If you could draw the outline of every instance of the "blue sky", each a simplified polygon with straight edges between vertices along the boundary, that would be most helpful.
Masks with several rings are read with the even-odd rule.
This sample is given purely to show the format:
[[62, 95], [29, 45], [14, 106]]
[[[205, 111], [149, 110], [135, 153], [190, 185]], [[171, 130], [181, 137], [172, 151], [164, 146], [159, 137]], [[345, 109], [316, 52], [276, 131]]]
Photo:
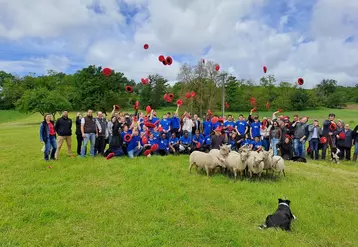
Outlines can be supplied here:
[[[317, 58], [316, 64], [298, 64], [296, 61], [306, 56], [306, 52], [310, 50], [326, 60], [338, 54], [349, 54], [357, 48], [356, 32], [353, 28], [358, 26], [358, 18], [354, 16], [354, 6], [337, 1], [336, 5], [330, 1], [318, 0], [306, 1], [290, 0], [286, 1], [260, 0], [231, 2], [211, 0], [176, 1], [170, 0], [163, 2], [148, 0], [95, 0], [75, 1], [65, 0], [59, 4], [52, 0], [34, 0], [43, 10], [31, 6], [23, 6], [19, 0], [13, 0], [6, 9], [0, 10], [0, 69], [21, 75], [31, 72], [42, 74], [50, 68], [68, 73], [72, 73], [84, 66], [91, 64], [112, 66], [131, 78], [137, 79], [141, 78], [141, 74], [162, 73], [174, 81], [181, 65], [184, 61], [195, 65], [201, 57], [219, 63], [223, 69], [255, 79], [263, 75], [258, 72], [264, 63], [269, 67], [269, 71], [284, 80], [294, 80], [296, 76], [308, 76], [314, 79], [322, 77], [324, 73], [328, 73], [348, 83], [358, 77], [357, 73], [352, 71], [340, 71], [342, 66], [338, 65], [329, 71], [324, 71]], [[171, 55], [175, 61], [174, 65], [167, 69], [160, 68], [155, 58], [160, 54]], [[327, 12], [327, 22], [333, 29], [325, 28], [321, 17]], [[69, 2], [74, 6], [71, 14], [65, 11]], [[150, 47], [149, 51], [143, 51], [142, 47], [144, 43], [149, 43]], [[30, 16], [26, 16], [25, 11], [31, 12], [37, 19], [32, 20]], [[349, 68], [358, 61], [345, 62]], [[145, 65], [138, 65], [138, 60], [147, 61]], [[8, 16], [10, 9], [19, 12]], [[324, 44], [326, 51], [321, 48], [325, 39], [330, 41]], [[203, 9], [204, 1], [208, 6]]]

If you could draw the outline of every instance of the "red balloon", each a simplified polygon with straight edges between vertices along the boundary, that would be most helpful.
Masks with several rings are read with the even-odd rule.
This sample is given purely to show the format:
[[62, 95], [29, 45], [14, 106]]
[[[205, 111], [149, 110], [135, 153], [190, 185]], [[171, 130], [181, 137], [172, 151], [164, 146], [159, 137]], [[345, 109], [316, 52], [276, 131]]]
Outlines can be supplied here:
[[173, 93], [169, 93], [168, 96], [171, 100], [172, 99], [174, 98], [174, 94]]
[[112, 74], [112, 70], [109, 68], [104, 68], [102, 71], [102, 73], [106, 76], [110, 76]]
[[148, 44], [144, 44], [144, 49], [148, 49], [149, 47], [149, 45]]
[[220, 69], [220, 67], [217, 63], [215, 67], [216, 71], [219, 71]]
[[166, 59], [165, 58], [163, 55], [160, 55], [158, 58], [159, 61], [162, 62]]
[[267, 71], [267, 67], [265, 66], [263, 66], [263, 70], [265, 74]]

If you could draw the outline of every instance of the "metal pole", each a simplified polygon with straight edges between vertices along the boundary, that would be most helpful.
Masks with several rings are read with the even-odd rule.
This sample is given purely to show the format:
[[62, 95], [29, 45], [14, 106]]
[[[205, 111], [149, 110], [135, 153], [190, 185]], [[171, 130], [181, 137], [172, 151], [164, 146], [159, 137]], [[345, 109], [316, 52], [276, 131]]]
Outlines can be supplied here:
[[222, 117], [224, 117], [225, 111], [225, 74], [223, 74], [222, 77]]

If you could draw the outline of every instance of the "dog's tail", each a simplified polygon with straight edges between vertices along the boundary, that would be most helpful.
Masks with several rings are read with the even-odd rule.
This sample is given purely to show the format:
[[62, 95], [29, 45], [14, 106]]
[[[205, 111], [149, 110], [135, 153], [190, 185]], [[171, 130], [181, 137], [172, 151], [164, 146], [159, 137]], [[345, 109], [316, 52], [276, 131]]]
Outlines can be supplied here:
[[267, 229], [268, 228], [266, 224], [262, 224], [264, 225], [260, 225], [259, 228], [259, 229], [264, 230], [262, 229]]

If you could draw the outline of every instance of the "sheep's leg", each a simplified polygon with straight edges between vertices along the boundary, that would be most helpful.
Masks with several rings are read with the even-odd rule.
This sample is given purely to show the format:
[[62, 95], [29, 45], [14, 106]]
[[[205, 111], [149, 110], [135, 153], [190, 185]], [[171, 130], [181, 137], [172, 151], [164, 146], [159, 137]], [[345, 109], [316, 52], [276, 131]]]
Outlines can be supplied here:
[[210, 173], [210, 171], [208, 167], [206, 166], [205, 165], [206, 174], [207, 172], [207, 177], [209, 177]]
[[268, 174], [268, 168], [266, 171], [266, 177]]
[[249, 170], [249, 175], [251, 179], [252, 177], [252, 172], [253, 171]]
[[285, 172], [286, 171], [282, 170], [284, 176], [285, 178]]
[[261, 172], [259, 172], [258, 175], [259, 179], [261, 176]]
[[235, 169], [233, 169], [234, 177], [235, 180], [233, 181], [237, 182], [237, 170]]
[[281, 171], [280, 172], [279, 170], [278, 175], [280, 178]]
[[240, 172], [241, 179], [243, 179], [244, 175], [244, 171], [242, 169]]
[[190, 175], [191, 174], [191, 170], [194, 163], [190, 163], [189, 170]]

